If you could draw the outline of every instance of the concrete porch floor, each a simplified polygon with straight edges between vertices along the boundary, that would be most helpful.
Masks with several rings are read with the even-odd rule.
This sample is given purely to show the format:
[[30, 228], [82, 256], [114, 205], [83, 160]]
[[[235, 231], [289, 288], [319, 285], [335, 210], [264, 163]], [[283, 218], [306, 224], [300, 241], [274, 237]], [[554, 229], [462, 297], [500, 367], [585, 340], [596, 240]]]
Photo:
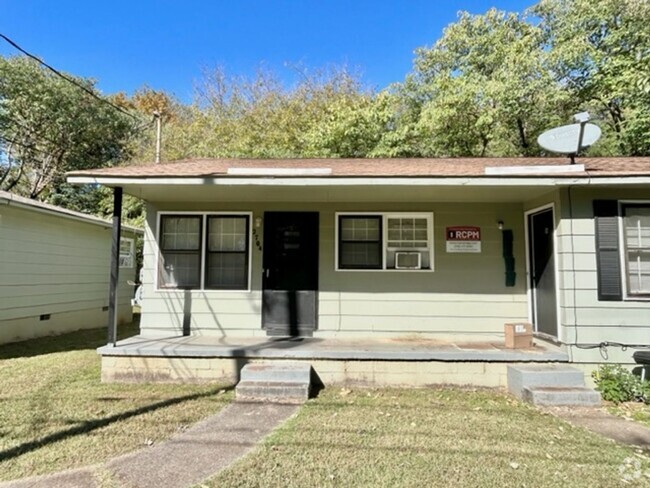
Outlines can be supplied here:
[[365, 339], [248, 337], [226, 337], [194, 336], [159, 338], [138, 335], [118, 342], [115, 347], [109, 345], [98, 348], [98, 353], [103, 356], [189, 358], [222, 358], [320, 360], [366, 361], [401, 361], [504, 362], [569, 362], [569, 355], [560, 348], [537, 339], [533, 348], [521, 349], [506, 349], [502, 341], [452, 342], [427, 339], [386, 339], [369, 338]]

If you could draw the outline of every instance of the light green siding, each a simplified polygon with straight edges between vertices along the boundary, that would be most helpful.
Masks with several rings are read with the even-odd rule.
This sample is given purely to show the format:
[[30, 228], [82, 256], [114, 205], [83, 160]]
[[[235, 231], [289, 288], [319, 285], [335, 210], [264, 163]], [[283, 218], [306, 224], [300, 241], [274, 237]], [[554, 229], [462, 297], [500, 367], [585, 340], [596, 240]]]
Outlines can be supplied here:
[[[80, 329], [105, 326], [107, 322], [108, 291], [111, 233], [110, 228], [92, 223], [9, 204], [0, 206], [0, 343]], [[135, 279], [135, 268], [120, 269], [119, 302], [119, 320], [123, 322], [132, 320], [130, 301], [134, 288], [125, 282]], [[41, 315], [50, 315], [49, 320], [41, 320]], [[133, 237], [129, 232], [125, 237]]]
[[[558, 247], [561, 276], [560, 290], [562, 318], [562, 340], [568, 344], [597, 344], [601, 342], [616, 342], [628, 344], [650, 344], [650, 302], [646, 300], [599, 301], [597, 290], [595, 227], [593, 215], [593, 199], [633, 200], [650, 200], [650, 189], [573, 188], [558, 192], [561, 203], [561, 222], [557, 232], [561, 236]], [[630, 363], [633, 350], [624, 351], [616, 347], [608, 347], [606, 355], [597, 349], [586, 349], [571, 346], [573, 360], [579, 362], [601, 362], [605, 360]]]
[[[284, 203], [233, 204], [229, 203], [173, 204], [149, 204], [145, 240], [144, 269], [144, 298], [141, 327], [144, 334], [163, 336], [182, 333], [183, 321], [189, 321], [192, 333], [199, 335], [266, 335], [261, 327], [261, 290], [262, 252], [254, 246], [252, 250], [252, 284], [250, 292], [207, 291], [155, 291], [157, 212], [162, 211], [196, 211], [205, 212], [232, 211], [253, 212], [253, 218], [262, 217], [265, 211], [318, 211], [320, 221], [319, 260], [319, 327], [315, 334], [321, 337], [367, 335], [370, 331], [375, 336], [398, 336], [418, 333], [441, 337], [493, 338], [502, 334], [504, 322], [525, 320], [527, 316], [523, 212], [522, 204], [502, 203], [425, 203], [409, 204], [387, 203], [312, 203], [308, 204]], [[402, 212], [432, 212], [434, 223], [434, 271], [335, 271], [335, 212]], [[446, 226], [480, 226], [482, 235], [482, 252], [475, 254], [446, 253], [445, 230]], [[506, 287], [501, 235], [497, 227], [498, 220], [505, 221], [505, 229], [513, 229], [517, 278], [516, 287]]]

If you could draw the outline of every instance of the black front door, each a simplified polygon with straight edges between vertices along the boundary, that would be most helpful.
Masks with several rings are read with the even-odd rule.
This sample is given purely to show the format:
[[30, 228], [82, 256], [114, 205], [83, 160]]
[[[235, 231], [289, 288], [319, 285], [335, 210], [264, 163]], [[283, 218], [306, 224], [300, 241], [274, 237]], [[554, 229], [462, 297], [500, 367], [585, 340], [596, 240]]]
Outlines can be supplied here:
[[530, 281], [532, 299], [533, 319], [536, 331], [557, 338], [557, 318], [554, 251], [553, 239], [554, 231], [553, 209], [547, 209], [528, 216], [529, 231]]
[[317, 325], [318, 256], [319, 224], [319, 216], [317, 212], [266, 212], [264, 216], [263, 285], [263, 299], [262, 324], [268, 335], [294, 336], [311, 336]]

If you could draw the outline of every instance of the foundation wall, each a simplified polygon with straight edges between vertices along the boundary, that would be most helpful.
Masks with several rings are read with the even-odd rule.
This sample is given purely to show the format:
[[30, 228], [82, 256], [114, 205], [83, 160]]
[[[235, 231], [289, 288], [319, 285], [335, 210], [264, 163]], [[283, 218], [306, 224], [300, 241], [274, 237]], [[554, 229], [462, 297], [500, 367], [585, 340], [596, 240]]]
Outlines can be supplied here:
[[[345, 385], [375, 387], [422, 387], [436, 385], [446, 385], [492, 387], [506, 388], [507, 384], [507, 366], [511, 363], [487, 362], [409, 361], [378, 361], [310, 360], [309, 362], [324, 385]], [[242, 358], [184, 358], [109, 356], [102, 356], [102, 381], [130, 383], [143, 382], [237, 382], [240, 369], [247, 363], [266, 361], [262, 359], [254, 360]], [[585, 370], [585, 377], [589, 377], [590, 371]]]

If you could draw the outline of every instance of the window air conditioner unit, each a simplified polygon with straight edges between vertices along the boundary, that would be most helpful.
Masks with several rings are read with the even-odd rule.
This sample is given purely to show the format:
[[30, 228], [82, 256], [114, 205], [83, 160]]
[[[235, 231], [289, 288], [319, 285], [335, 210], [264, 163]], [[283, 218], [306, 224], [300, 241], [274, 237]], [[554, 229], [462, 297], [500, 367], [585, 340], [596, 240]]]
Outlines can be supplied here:
[[418, 252], [395, 252], [395, 269], [421, 269], [421, 254]]

